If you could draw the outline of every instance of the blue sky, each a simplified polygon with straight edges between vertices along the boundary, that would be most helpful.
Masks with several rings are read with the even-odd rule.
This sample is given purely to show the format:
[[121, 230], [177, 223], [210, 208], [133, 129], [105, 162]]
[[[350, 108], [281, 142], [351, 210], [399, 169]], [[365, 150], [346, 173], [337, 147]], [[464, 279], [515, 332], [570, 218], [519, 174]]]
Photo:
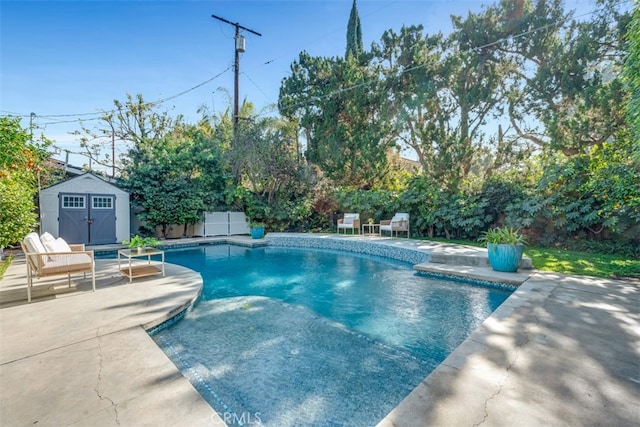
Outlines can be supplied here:
[[[218, 78], [161, 105], [172, 115], [183, 114], [188, 122], [195, 123], [200, 116], [196, 111], [202, 105], [219, 112], [230, 106], [233, 89], [234, 28], [210, 17], [215, 14], [261, 33], [262, 37], [245, 32], [247, 52], [241, 55], [240, 96], [255, 104], [259, 113], [277, 102], [280, 81], [289, 74], [290, 65], [303, 49], [315, 56], [343, 56], [345, 51], [346, 29], [352, 0], [240, 0], [228, 1], [180, 0], [62, 1], [0, 0], [0, 114], [24, 115], [22, 126], [28, 126], [30, 112], [36, 113], [37, 134], [42, 132], [64, 150], [79, 151], [78, 142], [69, 133], [78, 129], [77, 115], [112, 109], [114, 99], [124, 100], [127, 93], [142, 94], [146, 101], [154, 101], [175, 95], [192, 88], [223, 72]], [[450, 32], [450, 14], [466, 15], [469, 10], [476, 12], [491, 1], [472, 0], [357, 0], [365, 48], [378, 41], [386, 28], [398, 31], [404, 25], [423, 24], [427, 33]], [[594, 9], [593, 0], [565, 0], [566, 7], [582, 12]], [[81, 166], [87, 160], [72, 156], [72, 163]], [[84, 125], [91, 126], [99, 122], [87, 121]]]

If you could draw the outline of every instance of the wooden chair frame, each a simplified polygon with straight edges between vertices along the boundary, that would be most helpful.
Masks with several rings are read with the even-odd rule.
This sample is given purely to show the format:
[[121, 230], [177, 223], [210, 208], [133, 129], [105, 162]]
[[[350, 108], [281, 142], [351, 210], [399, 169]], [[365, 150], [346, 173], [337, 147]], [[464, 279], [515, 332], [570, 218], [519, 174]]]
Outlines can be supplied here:
[[69, 245], [71, 252], [28, 252], [27, 248], [23, 242], [20, 242], [21, 246], [26, 258], [27, 272], [27, 290], [28, 302], [31, 302], [33, 281], [34, 276], [38, 279], [54, 276], [67, 275], [69, 288], [71, 285], [70, 277], [72, 273], [83, 273], [86, 279], [86, 273], [90, 272], [92, 276], [92, 288], [95, 293], [95, 271], [94, 250], [85, 250], [84, 244], [79, 244]]

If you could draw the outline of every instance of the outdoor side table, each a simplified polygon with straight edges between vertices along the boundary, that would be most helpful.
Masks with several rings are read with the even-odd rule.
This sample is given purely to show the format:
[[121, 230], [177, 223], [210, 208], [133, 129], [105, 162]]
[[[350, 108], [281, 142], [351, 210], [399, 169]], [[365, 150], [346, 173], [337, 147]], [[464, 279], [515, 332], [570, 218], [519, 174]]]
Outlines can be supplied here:
[[[131, 283], [133, 278], [134, 278], [160, 274], [165, 278], [164, 255], [164, 251], [153, 248], [145, 248], [140, 251], [136, 249], [128, 249], [118, 250], [118, 266], [119, 270], [124, 276], [128, 277]], [[139, 265], [132, 265], [132, 259], [138, 257], [147, 257], [147, 263]], [[161, 268], [156, 265], [152, 264], [151, 255], [161, 255]], [[121, 257], [128, 258], [128, 265], [121, 269]]]
[[364, 223], [362, 226], [362, 231], [363, 235], [366, 234], [372, 235], [375, 234], [380, 235], [380, 224], [376, 224]]

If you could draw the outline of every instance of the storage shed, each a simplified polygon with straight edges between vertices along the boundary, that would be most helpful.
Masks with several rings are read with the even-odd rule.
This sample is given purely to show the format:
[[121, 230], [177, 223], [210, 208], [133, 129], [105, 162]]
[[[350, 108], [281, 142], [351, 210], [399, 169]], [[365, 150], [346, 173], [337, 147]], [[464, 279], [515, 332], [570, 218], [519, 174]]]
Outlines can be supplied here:
[[91, 173], [86, 173], [63, 182], [58, 183], [40, 191], [40, 216], [41, 232], [48, 232], [57, 237], [62, 237], [69, 243], [81, 243], [93, 245], [120, 242], [130, 237], [130, 211], [129, 194], [98, 176]]

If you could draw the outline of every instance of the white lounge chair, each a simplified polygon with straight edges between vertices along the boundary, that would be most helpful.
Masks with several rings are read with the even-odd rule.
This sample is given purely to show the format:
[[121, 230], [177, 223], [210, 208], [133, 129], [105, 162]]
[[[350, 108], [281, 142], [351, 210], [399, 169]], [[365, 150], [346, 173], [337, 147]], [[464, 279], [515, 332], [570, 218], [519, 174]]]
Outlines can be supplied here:
[[382, 235], [383, 231], [388, 231], [391, 235], [392, 238], [395, 231], [396, 238], [398, 236], [398, 232], [407, 232], [407, 239], [409, 236], [409, 213], [396, 213], [391, 220], [382, 220], [380, 223], [380, 234]]
[[86, 272], [91, 272], [92, 276], [92, 288], [95, 293], [95, 271], [94, 252], [85, 250], [84, 244], [68, 245], [62, 238], [54, 239], [48, 236], [43, 236], [42, 241], [38, 236], [36, 232], [27, 235], [21, 243], [21, 246], [26, 258], [28, 287], [27, 290], [28, 302], [31, 302], [31, 290], [33, 283], [33, 276], [39, 279], [45, 277], [67, 274], [69, 287], [71, 286], [70, 277], [72, 273], [84, 273], [86, 278]]
[[358, 213], [345, 213], [343, 219], [338, 219], [337, 224], [337, 232], [339, 235], [340, 230], [344, 230], [345, 235], [347, 230], [352, 230], [352, 235], [357, 230], [360, 234], [360, 221]]

